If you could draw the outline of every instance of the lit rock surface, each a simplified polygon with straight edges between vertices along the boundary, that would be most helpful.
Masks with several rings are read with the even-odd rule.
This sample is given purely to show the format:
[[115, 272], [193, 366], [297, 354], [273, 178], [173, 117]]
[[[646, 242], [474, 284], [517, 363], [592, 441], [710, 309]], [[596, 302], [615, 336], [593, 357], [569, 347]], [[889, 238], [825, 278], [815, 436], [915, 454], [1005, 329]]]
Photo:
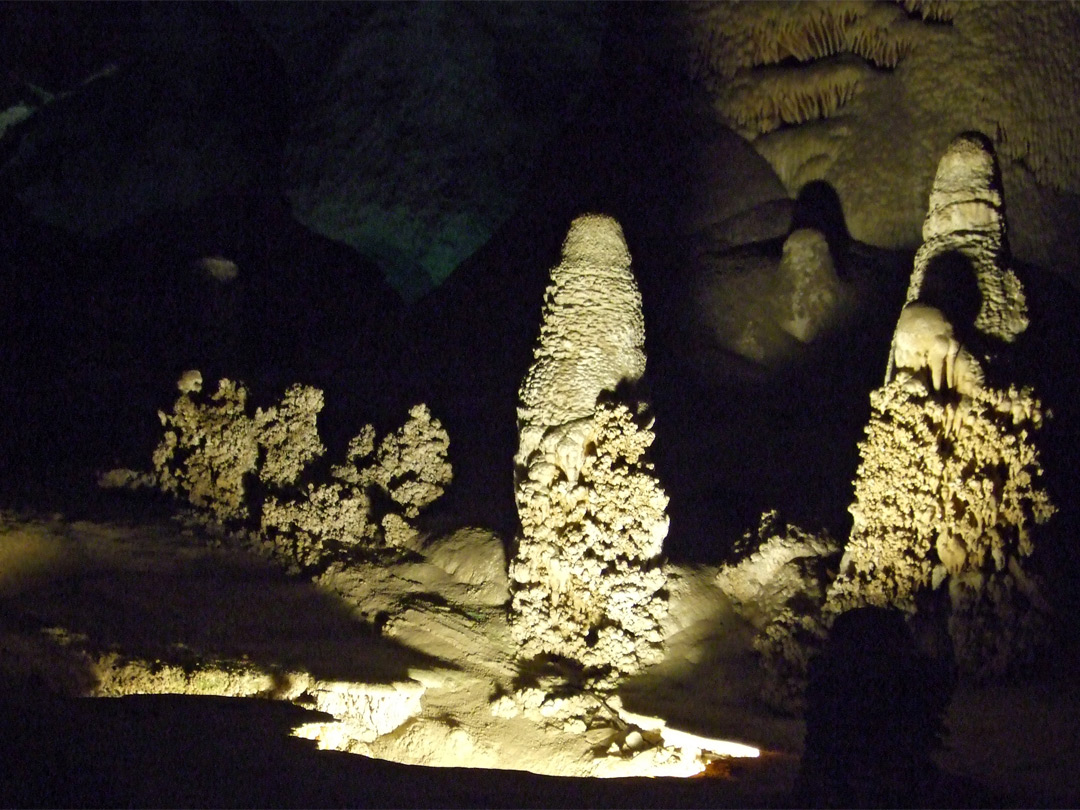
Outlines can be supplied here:
[[694, 264], [701, 269], [697, 272], [689, 305], [693, 312], [691, 329], [702, 338], [756, 363], [768, 366], [796, 357], [802, 345], [810, 343], [843, 320], [854, 304], [853, 291], [838, 277], [825, 236], [814, 228], [800, 228], [785, 238], [779, 262], [757, 245], [725, 253], [700, 255]]
[[931, 261], [941, 254], [955, 251], [970, 262], [981, 297], [981, 306], [973, 326], [982, 333], [1005, 342], [1011, 342], [1028, 327], [1026, 302], [1019, 280], [1009, 267], [999, 172], [992, 148], [987, 139], [974, 133], [957, 137], [942, 156], [930, 195], [928, 211], [923, 226], [923, 243], [916, 255], [907, 298], [909, 304], [919, 299]]
[[895, 372], [909, 375], [928, 369], [934, 390], [952, 389], [970, 397], [983, 383], [983, 371], [977, 359], [955, 339], [953, 326], [937, 308], [911, 302], [902, 310], [894, 335], [891, 362]]
[[[300, 480], [308, 467], [325, 453], [316, 423], [324, 402], [322, 390], [307, 386], [291, 385], [278, 404], [247, 414], [247, 388], [230, 380], [221, 380], [214, 395], [203, 397], [201, 372], [186, 371], [177, 384], [181, 394], [170, 413], [158, 412], [165, 433], [153, 455], [153, 474], [114, 469], [99, 476], [100, 486], [132, 489], [151, 484], [194, 508], [193, 518], [217, 531], [258, 522], [258, 531], [249, 532], [255, 546], [291, 568], [313, 566], [349, 547], [386, 545], [400, 547], [417, 546], [420, 537], [412, 521], [444, 493], [454, 474], [448, 458], [449, 436], [425, 404], [413, 406], [403, 426], [383, 439], [376, 451], [374, 429], [368, 424], [349, 443], [345, 463], [331, 466], [329, 481]], [[256, 492], [251, 487], [253, 475], [263, 487]]]
[[[740, 561], [722, 567], [716, 577], [717, 584], [746, 618], [759, 628], [775, 618], [792, 598], [821, 588], [819, 565], [839, 552], [839, 546], [826, 534], [815, 535], [805, 532], [794, 526], [781, 524], [775, 511], [764, 515], [754, 540], [755, 549]], [[742, 541], [746, 542], [753, 537], [749, 533]]]
[[502, 541], [497, 534], [483, 529], [466, 527], [424, 546], [423, 552], [429, 563], [440, 568], [455, 580], [473, 589], [478, 602], [498, 605], [507, 602], [509, 591], [506, 556]]
[[604, 686], [658, 658], [662, 640], [659, 623], [666, 609], [660, 553], [667, 531], [666, 498], [645, 455], [654, 438], [645, 407], [601, 400], [624, 383], [634, 383], [645, 372], [644, 331], [640, 296], [630, 268], [630, 258], [618, 223], [609, 217], [590, 215], [575, 220], [564, 243], [562, 262], [552, 270], [538, 348], [520, 392], [519, 425], [520, 432], [515, 495], [522, 531], [511, 566], [513, 627], [523, 660], [547, 654], [573, 661]]
[[1042, 470], [1033, 437], [1043, 421], [1042, 406], [1029, 390], [983, 388], [955, 403], [941, 400], [921, 381], [914, 378], [890, 383], [870, 394], [872, 413], [855, 483], [854, 523], [836, 581], [829, 592], [829, 611], [839, 612], [861, 604], [897, 606], [915, 613], [919, 596], [946, 587], [951, 607], [948, 625], [958, 663], [966, 672], [982, 675], [1002, 674], [1027, 654], [1038, 641], [1046, 607], [1034, 578], [1025, 569], [1026, 559], [1034, 552], [1037, 529], [1056, 512], [1039, 480]]
[[849, 295], [836, 273], [829, 246], [823, 233], [812, 228], [801, 228], [790, 234], [785, 241], [778, 271], [776, 298], [777, 320], [781, 328], [803, 343], [810, 343], [821, 333], [836, 322]]
[[[1024, 562], [1033, 554], [1036, 529], [1056, 512], [1039, 480], [1043, 472], [1034, 436], [1043, 424], [1043, 406], [1030, 388], [998, 388], [985, 384], [983, 366], [957, 339], [943, 312], [923, 300], [950, 305], [970, 268], [978, 293], [978, 308], [970, 307], [974, 333], [1008, 344], [1028, 326], [1024, 293], [1017, 278], [1008, 268], [995, 156], [984, 137], [973, 134], [958, 136], [941, 159], [924, 226], [925, 242], [917, 253], [907, 298], [896, 328], [885, 385], [871, 393], [871, 414], [855, 483], [852, 531], [837, 580], [829, 591], [827, 613], [835, 614], [861, 605], [896, 606], [914, 615], [934, 591], [947, 586], [949, 631], [957, 663], [970, 674], [1000, 676], [1025, 657], [1037, 643], [1048, 608]], [[932, 262], [943, 254], [959, 255], [966, 262], [935, 269]]]
[[644, 331], [640, 294], [630, 267], [631, 259], [619, 223], [609, 217], [589, 214], [573, 221], [563, 245], [561, 262], [551, 270], [551, 283], [546, 293], [540, 336], [533, 363], [520, 389], [518, 414], [520, 443], [515, 462], [519, 468], [531, 465], [542, 440], [547, 446], [540, 451], [563, 466], [565, 476], [575, 478], [586, 437], [579, 423], [590, 418], [602, 391], [613, 392], [620, 383], [637, 381], [645, 370]]
[[1076, 259], [1076, 201], [1080, 188], [1080, 164], [1075, 137], [1080, 119], [1076, 38], [1080, 25], [1080, 12], [1074, 4], [878, 2], [859, 0], [848, 2], [734, 3], [678, 3], [666, 10], [680, 37], [678, 54], [687, 75], [706, 88], [725, 120], [754, 144], [794, 195], [809, 182], [823, 179], [839, 193], [853, 238], [888, 248], [916, 247], [935, 168], [934, 158], [958, 132], [977, 130], [989, 134], [1002, 161], [1013, 253], [1022, 261], [1057, 266], [1068, 274]]
[[752, 643], [761, 667], [760, 699], [773, 708], [785, 712], [794, 712], [802, 708], [804, 679], [811, 658], [824, 636], [821, 609], [840, 551], [838, 544], [825, 533], [811, 534], [789, 524], [785, 525], [775, 511], [763, 514], [756, 533], [746, 533], [742, 542], [749, 554], [739, 561], [720, 568], [715, 581], [731, 600], [735, 608], [757, 631]]

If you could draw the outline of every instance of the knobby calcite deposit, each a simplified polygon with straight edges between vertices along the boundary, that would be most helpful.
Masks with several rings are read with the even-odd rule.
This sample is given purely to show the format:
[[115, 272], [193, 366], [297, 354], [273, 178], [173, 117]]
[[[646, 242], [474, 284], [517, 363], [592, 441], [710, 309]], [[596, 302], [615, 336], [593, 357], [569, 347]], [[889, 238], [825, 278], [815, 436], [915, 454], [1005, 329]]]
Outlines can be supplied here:
[[653, 474], [645, 455], [654, 438], [644, 403], [621, 400], [625, 386], [636, 382], [645, 371], [644, 330], [640, 295], [630, 268], [630, 257], [619, 224], [609, 216], [587, 215], [574, 220], [563, 246], [562, 261], [552, 270], [534, 362], [521, 386], [515, 496], [522, 530], [510, 568], [513, 596], [511, 622], [522, 660], [547, 655], [575, 663], [595, 686], [607, 686], [658, 657], [662, 642], [660, 622], [667, 609], [660, 555], [669, 524], [665, 514], [668, 499]]
[[622, 382], [637, 382], [645, 372], [644, 329], [640, 294], [630, 267], [631, 258], [618, 222], [607, 216], [587, 215], [574, 220], [562, 247], [562, 261], [551, 272], [551, 282], [546, 293], [541, 332], [533, 363], [519, 391], [519, 449], [515, 462], [519, 469], [533, 464], [537, 451], [559, 463], [568, 478], [575, 478], [586, 427], [602, 391], [613, 391]]
[[944, 254], [957, 254], [970, 264], [980, 296], [980, 305], [973, 326], [981, 334], [1007, 343], [1012, 341], [1028, 327], [1026, 299], [1020, 281], [1008, 265], [1009, 261], [1000, 174], [995, 156], [988, 140], [975, 132], [956, 137], [939, 162], [922, 231], [923, 243], [916, 254], [907, 297], [909, 305], [924, 297], [924, 288], [933, 261]]
[[171, 413], [159, 413], [165, 433], [153, 456], [154, 472], [148, 475], [117, 471], [107, 478], [122, 485], [150, 484], [190, 504], [198, 521], [217, 529], [257, 525], [259, 530], [248, 533], [258, 547], [292, 568], [311, 566], [349, 547], [414, 546], [419, 539], [412, 521], [443, 493], [453, 478], [448, 456], [449, 436], [425, 405], [413, 406], [404, 425], [375, 445], [375, 430], [368, 424], [350, 442], [345, 463], [331, 466], [329, 480], [314, 480], [308, 468], [327, 451], [320, 441], [316, 422], [323, 405], [323, 391], [307, 386], [291, 385], [279, 404], [247, 414], [247, 388], [226, 378], [211, 397], [203, 396], [201, 373], [189, 370], [179, 381], [180, 394]]
[[1034, 552], [1034, 533], [1055, 511], [1039, 481], [1042, 471], [1032, 436], [1042, 425], [1043, 409], [1030, 390], [983, 389], [955, 405], [941, 400], [922, 379], [891, 382], [871, 394], [872, 415], [861, 450], [862, 461], [855, 482], [854, 524], [837, 580], [829, 593], [830, 609], [837, 613], [861, 604], [894, 605], [914, 614], [919, 596], [945, 587], [951, 608], [948, 626], [958, 664], [969, 673], [1002, 674], [1036, 645], [1044, 606], [1035, 579], [1025, 571], [1025, 560]]
[[[912, 614], [918, 611], [920, 600], [943, 588], [948, 597], [948, 629], [957, 663], [970, 674], [991, 675], [1006, 672], [1035, 646], [1046, 606], [1025, 563], [1035, 550], [1034, 533], [1056, 511], [1039, 482], [1043, 472], [1034, 438], [1044, 419], [1043, 406], [1030, 388], [995, 388], [985, 384], [982, 364], [958, 339], [942, 311], [922, 299], [932, 258], [948, 251], [960, 254], [968, 262], [948, 265], [954, 273], [934, 279], [935, 303], [948, 307], [948, 291], [962, 287], [962, 273], [974, 273], [980, 299], [970, 334], [984, 336], [1003, 348], [1028, 325], [1024, 293], [1016, 276], [1009, 270], [995, 160], [981, 135], [963, 135], [954, 140], [940, 163], [924, 228], [925, 243], [917, 254], [907, 301], [897, 326], [886, 384], [871, 394], [871, 418], [860, 450], [862, 459], [855, 483], [854, 524], [837, 579], [828, 596], [827, 612], [836, 614], [860, 605], [897, 606]], [[981, 361], [991, 368], [998, 354], [988, 352]]]
[[811, 581], [801, 587], [798, 604], [765, 625], [756, 643], [765, 672], [763, 697], [775, 707], [790, 710], [800, 706], [808, 664], [840, 614], [865, 606], [900, 608], [919, 629], [920, 639], [941, 663], [977, 678], [1001, 676], [1022, 664], [1043, 640], [1048, 612], [1032, 562], [1038, 530], [1056, 511], [1040, 481], [1043, 474], [1036, 438], [1047, 414], [1033, 389], [998, 382], [992, 373], [1011, 350], [1009, 344], [1029, 325], [1024, 292], [1008, 265], [1000, 187], [993, 155], [982, 136], [966, 134], [956, 138], [941, 161], [924, 228], [926, 242], [917, 252], [907, 300], [896, 323], [885, 384], [870, 394], [871, 416], [860, 449], [861, 462], [854, 481], [853, 526], [835, 577], [822, 596]]

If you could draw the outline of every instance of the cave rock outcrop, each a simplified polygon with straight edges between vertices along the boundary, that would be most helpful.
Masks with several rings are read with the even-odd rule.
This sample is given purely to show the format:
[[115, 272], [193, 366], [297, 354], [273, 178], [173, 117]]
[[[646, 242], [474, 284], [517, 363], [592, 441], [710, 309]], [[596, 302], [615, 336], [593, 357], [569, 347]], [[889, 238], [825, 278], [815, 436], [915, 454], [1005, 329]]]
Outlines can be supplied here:
[[826, 236], [815, 228], [798, 228], [785, 238], [779, 258], [771, 253], [767, 244], [747, 246], [718, 255], [700, 255], [695, 262], [702, 270], [697, 274], [690, 304], [693, 313], [691, 330], [698, 337], [763, 366], [778, 364], [797, 356], [801, 348], [840, 324], [851, 311], [854, 303], [854, 291], [838, 276]]
[[1069, 2], [1035, 6], [1023, 2], [979, 3], [854, 0], [847, 2], [740, 3], [724, 2], [670, 4], [665, 22], [677, 42], [673, 56], [693, 81], [704, 87], [727, 123], [745, 136], [770, 163], [792, 195], [811, 182], [824, 181], [838, 191], [853, 238], [883, 248], [917, 247], [925, 200], [934, 178], [934, 156], [959, 132], [976, 129], [989, 134], [1002, 160], [1003, 184], [1010, 198], [1009, 221], [1015, 255], [1023, 262], [1055, 267], [1075, 279], [1080, 178], [1076, 133], [1080, 131], [1080, 51], [1076, 47], [1080, 10]]
[[973, 326], [981, 333], [1008, 344], [1028, 327], [1027, 307], [1023, 289], [1018, 278], [1008, 266], [1009, 259], [1000, 176], [993, 148], [988, 139], [975, 132], [956, 137], [941, 158], [930, 194], [928, 210], [923, 226], [923, 243], [916, 254], [907, 297], [909, 303], [919, 300], [933, 259], [945, 253], [954, 253], [967, 260], [975, 277], [981, 303]]
[[[322, 235], [348, 245], [378, 263], [395, 290], [412, 301], [440, 284], [456, 266], [483, 245], [516, 208], [525, 182], [544, 145], [559, 132], [591, 85], [598, 64], [603, 18], [595, 7], [584, 5], [421, 4], [377, 4], [342, 21], [332, 60], [320, 56], [321, 72], [294, 101], [293, 123], [284, 149], [284, 190], [297, 220]], [[307, 47], [301, 38], [280, 36], [275, 41], [289, 53], [286, 64], [302, 59]], [[277, 31], [290, 27], [280, 21], [282, 9], [251, 10], [257, 18], [274, 17]], [[298, 9], [292, 16], [308, 16], [308, 9]]]

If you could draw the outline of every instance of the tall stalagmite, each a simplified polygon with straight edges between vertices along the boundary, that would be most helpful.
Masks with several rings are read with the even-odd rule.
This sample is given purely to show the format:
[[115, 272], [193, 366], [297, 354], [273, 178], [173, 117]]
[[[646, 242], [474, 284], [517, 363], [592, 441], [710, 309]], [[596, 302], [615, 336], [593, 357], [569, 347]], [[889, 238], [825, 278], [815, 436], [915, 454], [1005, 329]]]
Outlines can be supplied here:
[[562, 247], [562, 261], [552, 269], [534, 361], [519, 391], [519, 448], [515, 461], [515, 494], [522, 531], [510, 568], [513, 596], [511, 622], [522, 660], [546, 655], [574, 663], [594, 686], [606, 687], [657, 658], [661, 646], [660, 621], [667, 609], [660, 555], [667, 529], [666, 498], [645, 455], [654, 438], [645, 403], [628, 400], [626, 391], [645, 373], [644, 330], [640, 294], [630, 268], [630, 257], [619, 223], [604, 215], [586, 215], [574, 220]]
[[[969, 266], [979, 293], [979, 306], [972, 325], [979, 334], [993, 340], [1011, 343], [1028, 327], [1026, 299], [1021, 283], [1010, 267], [999, 169], [989, 140], [977, 133], [966, 133], [954, 139], [939, 162], [922, 231], [923, 243], [916, 254], [906, 300], [908, 304], [949, 295], [948, 284], [952, 282], [954, 292], [963, 279], [950, 278], [939, 281], [931, 277], [935, 264], [949, 266], [948, 257], [956, 257], [951, 266], [959, 264]], [[893, 361], [890, 357], [888, 377], [892, 375]], [[945, 285], [944, 291], [926, 288]]]
[[[906, 306], [899, 317], [886, 384], [871, 393], [871, 414], [855, 483], [854, 525], [825, 610], [833, 615], [863, 605], [895, 605], [912, 614], [939, 598], [946, 606], [948, 631], [960, 669], [976, 675], [999, 675], [1023, 660], [1037, 642], [1047, 607], [1029, 565], [1037, 528], [1056, 511], [1038, 481], [1043, 472], [1034, 438], [1044, 419], [1043, 407], [1030, 389], [991, 387], [983, 377], [1028, 324], [1023, 291], [1016, 276], [1008, 269], [999, 187], [995, 185], [996, 166], [983, 138], [966, 134], [955, 140], [941, 161], [924, 229], [925, 243], [917, 254]], [[945, 314], [953, 307], [950, 298], [973, 272], [979, 300], [964, 310], [974, 322], [952, 324]], [[966, 334], [990, 352], [971, 351], [959, 338]], [[935, 258], [947, 253], [964, 260], [934, 267]]]

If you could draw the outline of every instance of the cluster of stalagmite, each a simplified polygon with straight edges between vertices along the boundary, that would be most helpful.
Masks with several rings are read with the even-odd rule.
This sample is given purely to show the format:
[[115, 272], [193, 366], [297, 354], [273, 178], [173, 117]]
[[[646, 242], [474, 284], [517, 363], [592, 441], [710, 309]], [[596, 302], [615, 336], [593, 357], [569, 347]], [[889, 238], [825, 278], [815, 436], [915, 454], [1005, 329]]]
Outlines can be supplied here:
[[640, 295], [630, 267], [630, 257], [619, 224], [609, 216], [587, 215], [574, 220], [563, 246], [561, 262], [552, 270], [534, 362], [521, 386], [515, 496], [522, 529], [509, 570], [512, 586], [512, 626], [523, 660], [546, 656], [574, 663], [594, 686], [605, 687], [657, 658], [662, 642], [660, 622], [667, 609], [660, 555], [667, 529], [666, 498], [645, 456], [654, 438], [645, 404], [625, 399], [625, 389], [645, 373], [644, 332]]
[[[936, 592], [948, 594], [948, 627], [958, 665], [975, 674], [1001, 674], [1022, 658], [1035, 646], [1045, 605], [1025, 563], [1034, 550], [1034, 533], [1055, 511], [1040, 483], [1042, 469], [1034, 439], [1044, 420], [1044, 408], [1030, 388], [993, 388], [985, 382], [983, 365], [958, 340], [941, 310], [920, 300], [929, 262], [944, 250], [958, 252], [969, 261], [952, 268], [975, 274], [980, 302], [971, 333], [1008, 343], [1028, 326], [1023, 292], [1016, 277], [1008, 270], [995, 161], [981, 137], [968, 135], [957, 137], [941, 161], [924, 230], [926, 242], [917, 254], [908, 300], [897, 325], [887, 382], [871, 394], [871, 411], [855, 485], [853, 527], [837, 578], [829, 592], [825, 613], [834, 615], [862, 605], [895, 606], [915, 614], [921, 597]], [[964, 278], [937, 278], [938, 302], [945, 290], [962, 286]], [[982, 362], [991, 365], [995, 356], [987, 354]]]
[[197, 370], [185, 371], [178, 383], [180, 394], [171, 413], [158, 412], [165, 433], [153, 455], [155, 483], [161, 490], [184, 500], [221, 524], [250, 517], [249, 478], [256, 477], [266, 486], [283, 487], [293, 484], [307, 465], [325, 452], [316, 428], [316, 418], [323, 406], [322, 391], [298, 384], [289, 388], [279, 405], [257, 410], [253, 417], [247, 414], [247, 388], [226, 378], [219, 381], [217, 391], [208, 398], [202, 395], [203, 378]]
[[[924, 228], [926, 242], [917, 253], [907, 303], [898, 316], [885, 384], [870, 394], [871, 416], [859, 448], [861, 459], [854, 484], [853, 527], [834, 576], [802, 581], [765, 568], [763, 594], [797, 582], [796, 593], [784, 601], [784, 609], [767, 617], [755, 642], [764, 671], [762, 698], [778, 709], [795, 710], [801, 707], [809, 664], [839, 616], [860, 608], [898, 608], [908, 617], [920, 640], [942, 666], [979, 678], [1000, 676], [1023, 664], [1044, 638], [1049, 609], [1032, 564], [1039, 529], [1056, 511], [1041, 481], [1043, 473], [1036, 439], [1047, 415], [1033, 389], [998, 382], [992, 374], [1028, 323], [1023, 289], [1008, 264], [996, 163], [983, 137], [967, 134], [956, 138], [941, 161]], [[826, 549], [806, 545], [801, 570], [832, 568]], [[762, 532], [761, 560], [776, 549]], [[728, 578], [743, 574], [746, 563], [728, 570]]]
[[171, 413], [159, 413], [165, 433], [153, 455], [154, 473], [105, 476], [125, 486], [151, 485], [189, 504], [197, 521], [217, 529], [259, 526], [248, 534], [257, 547], [294, 568], [313, 566], [340, 550], [360, 546], [409, 546], [418, 539], [412, 521], [444, 492], [452, 479], [446, 431], [424, 404], [413, 407], [405, 424], [375, 447], [375, 430], [367, 424], [350, 443], [345, 464], [331, 466], [329, 481], [315, 481], [307, 471], [325, 452], [315, 423], [324, 403], [322, 390], [302, 385], [291, 386], [278, 404], [248, 414], [246, 387], [225, 378], [211, 397], [203, 396], [201, 373], [189, 370], [179, 380], [180, 395]]

